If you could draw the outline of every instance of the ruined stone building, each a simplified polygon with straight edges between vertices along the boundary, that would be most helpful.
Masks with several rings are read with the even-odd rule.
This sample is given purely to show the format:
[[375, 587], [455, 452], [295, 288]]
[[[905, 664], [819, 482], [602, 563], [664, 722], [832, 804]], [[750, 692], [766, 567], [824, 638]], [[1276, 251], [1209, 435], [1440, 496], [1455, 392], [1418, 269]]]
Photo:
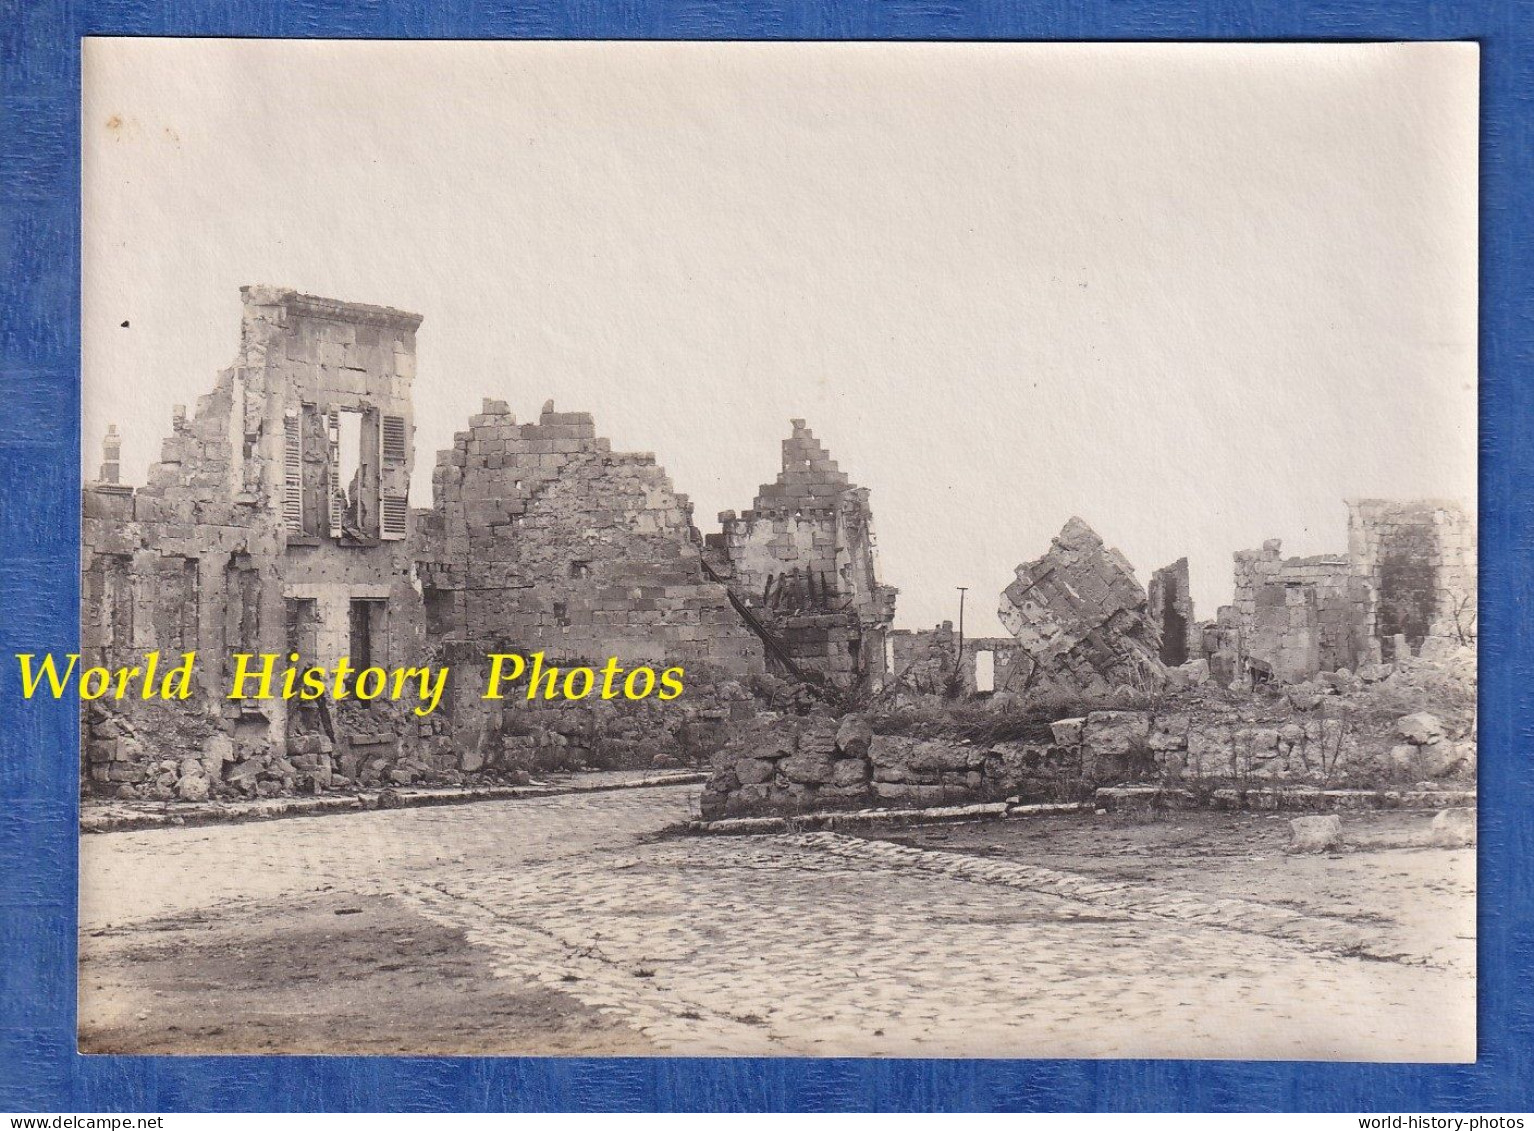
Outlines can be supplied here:
[[1279, 540], [1268, 540], [1262, 549], [1235, 554], [1235, 598], [1208, 630], [1212, 675], [1222, 681], [1249, 679], [1299, 682], [1324, 672], [1396, 659], [1398, 644], [1415, 653], [1431, 638], [1469, 645], [1475, 638], [1476, 533], [1474, 519], [1457, 503], [1440, 500], [1348, 500], [1348, 553], [1283, 559]]
[[[184, 650], [200, 652], [198, 693], [188, 702], [128, 701], [92, 705], [86, 722], [89, 779], [165, 791], [173, 782], [184, 795], [206, 794], [208, 783], [275, 769], [274, 778], [329, 780], [331, 753], [348, 720], [336, 717], [300, 719], [283, 700], [227, 700], [233, 652], [298, 654], [325, 665], [349, 654], [356, 665], [403, 663], [420, 652], [419, 598], [414, 586], [407, 494], [414, 454], [411, 397], [418, 315], [269, 288], [245, 287], [239, 353], [189, 419], [180, 408], [145, 485], [136, 489], [117, 483], [118, 445], [109, 433], [101, 480], [84, 490], [82, 651], [85, 663], [142, 664], [145, 652], [159, 649], [168, 664]], [[356, 746], [398, 741], [393, 728], [357, 718]], [[157, 761], [170, 750], [201, 749], [204, 756], [170, 770]], [[248, 754], [276, 750], [281, 764], [249, 762]]]
[[729, 510], [719, 515], [724, 531], [708, 538], [710, 566], [746, 607], [746, 615], [763, 628], [770, 661], [780, 668], [811, 673], [844, 690], [882, 685], [890, 666], [886, 643], [893, 619], [897, 590], [879, 580], [868, 490], [854, 485], [801, 420], [792, 420], [792, 434], [782, 444], [782, 468], [774, 482], [762, 485], [751, 509], [739, 514]]
[[[195, 650], [199, 682], [190, 700], [94, 700], [85, 712], [86, 778], [93, 787], [121, 796], [201, 798], [211, 792], [281, 793], [348, 784], [399, 784], [491, 769], [679, 749], [695, 754], [730, 715], [753, 710], [741, 682], [776, 666], [849, 689], [882, 675], [895, 591], [877, 580], [867, 491], [853, 486], [799, 421], [784, 448], [784, 471], [743, 518], [730, 517], [707, 561], [691, 507], [650, 453], [613, 452], [588, 415], [544, 409], [537, 421], [518, 425], [504, 402], [489, 400], [435, 461], [432, 508], [412, 511], [408, 499], [415, 454], [411, 395], [419, 315], [262, 287], [244, 287], [239, 355], [189, 417], [180, 409], [144, 487], [121, 484], [119, 436], [107, 433], [100, 478], [84, 489], [82, 665], [135, 665], [158, 649], [166, 667]], [[688, 699], [677, 709], [605, 703], [535, 714], [527, 702], [486, 703], [482, 698], [487, 652], [543, 653], [547, 664], [683, 667]], [[298, 655], [301, 667], [447, 665], [453, 673], [443, 704], [428, 718], [413, 715], [411, 701], [228, 699], [235, 653]]]
[[1227, 629], [1223, 635], [1217, 632], [1212, 662], [1215, 678], [1227, 683], [1249, 671], [1256, 679], [1272, 678], [1280, 682], [1298, 682], [1322, 671], [1355, 666], [1368, 658], [1370, 609], [1374, 599], [1373, 590], [1345, 554], [1283, 559], [1280, 540], [1272, 539], [1257, 551], [1236, 552], [1234, 603], [1215, 625]]

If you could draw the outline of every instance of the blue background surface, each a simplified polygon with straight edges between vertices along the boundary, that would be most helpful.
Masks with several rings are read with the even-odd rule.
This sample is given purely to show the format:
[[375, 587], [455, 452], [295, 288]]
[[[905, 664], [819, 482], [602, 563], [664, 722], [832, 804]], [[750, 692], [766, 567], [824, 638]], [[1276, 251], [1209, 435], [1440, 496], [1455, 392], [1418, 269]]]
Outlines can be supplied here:
[[[1534, 148], [1531, 144], [1533, 3], [1369, 3], [1242, 0], [1053, 0], [1037, 3], [804, 0], [648, 2], [461, 0], [162, 0], [136, 3], [0, 0], [0, 531], [0, 660], [20, 651], [71, 650], [77, 645], [79, 492], [79, 37], [89, 35], [762, 39], [1477, 39], [1482, 45], [1481, 381], [1480, 1058], [1474, 1066], [1138, 1061], [627, 1060], [79, 1057], [74, 1051], [77, 717], [74, 703], [20, 700], [14, 663], [0, 667], [0, 1111], [367, 1110], [997, 1110], [1226, 1110], [1529, 1111], [1534, 1105], [1534, 766], [1525, 753], [1531, 733], [1530, 547], [1534, 545], [1534, 391], [1525, 374], [1534, 344]], [[1433, 1002], [1422, 1002], [1422, 1025], [1433, 1025]]]

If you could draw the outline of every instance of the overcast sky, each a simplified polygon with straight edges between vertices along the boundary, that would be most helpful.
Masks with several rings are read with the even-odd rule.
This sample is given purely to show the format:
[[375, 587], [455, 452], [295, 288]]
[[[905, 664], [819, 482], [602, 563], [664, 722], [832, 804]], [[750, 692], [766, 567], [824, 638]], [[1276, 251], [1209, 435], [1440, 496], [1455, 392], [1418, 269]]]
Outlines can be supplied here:
[[996, 634], [996, 595], [1074, 513], [1126, 553], [1140, 575], [1188, 555], [1200, 618], [1231, 598], [1231, 552], [1280, 536], [1291, 554], [1345, 550], [1345, 496], [1475, 498], [1476, 53], [1472, 45], [1322, 46], [427, 44], [90, 40], [85, 70], [84, 471], [94, 478], [107, 422], [124, 431], [124, 478], [141, 483], [178, 402], [192, 406], [237, 352], [240, 285], [262, 283], [420, 312], [415, 503], [429, 505], [432, 455], [489, 395], [528, 420], [550, 396], [561, 409], [590, 411], [616, 448], [654, 451], [709, 532], [719, 509], [744, 509], [776, 472], [789, 418], [802, 416], [873, 502], [885, 580], [902, 588], [898, 625], [919, 628], [956, 614], [955, 586], [969, 585], [968, 630]]

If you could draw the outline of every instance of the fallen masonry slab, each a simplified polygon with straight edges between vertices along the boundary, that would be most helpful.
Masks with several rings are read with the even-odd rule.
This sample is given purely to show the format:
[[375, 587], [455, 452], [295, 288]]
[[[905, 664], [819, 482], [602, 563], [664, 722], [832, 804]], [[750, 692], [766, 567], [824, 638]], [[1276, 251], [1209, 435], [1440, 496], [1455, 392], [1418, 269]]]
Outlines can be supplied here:
[[686, 771], [617, 779], [605, 774], [591, 775], [596, 780], [530, 784], [525, 786], [481, 786], [458, 788], [404, 788], [344, 795], [290, 798], [278, 797], [247, 802], [190, 804], [171, 803], [139, 806], [87, 806], [80, 816], [81, 833], [102, 833], [160, 828], [248, 822], [390, 808], [407, 808], [453, 805], [484, 801], [531, 799], [579, 793], [692, 785], [705, 781], [706, 773]]
[[1025, 652], [1032, 667], [1017, 690], [1036, 693], [1048, 690], [1104, 695], [1122, 686], [1138, 689], [1158, 688], [1166, 682], [1166, 668], [1161, 659], [1162, 634], [1150, 611], [1147, 594], [1126, 558], [1116, 549], [1109, 548], [1088, 524], [1075, 516], [1068, 521], [1044, 556], [1016, 567], [1016, 579], [1002, 593], [997, 616]]

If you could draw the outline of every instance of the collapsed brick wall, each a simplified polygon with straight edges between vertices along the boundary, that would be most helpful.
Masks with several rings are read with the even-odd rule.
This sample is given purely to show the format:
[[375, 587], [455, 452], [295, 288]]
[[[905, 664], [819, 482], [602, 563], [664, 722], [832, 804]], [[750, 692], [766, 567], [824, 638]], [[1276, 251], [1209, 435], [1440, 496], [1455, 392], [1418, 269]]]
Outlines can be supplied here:
[[794, 664], [845, 689], [880, 685], [887, 674], [886, 638], [892, 623], [897, 590], [879, 581], [869, 491], [854, 485], [801, 420], [796, 419], [782, 447], [782, 469], [774, 482], [762, 486], [750, 511], [720, 513], [723, 532], [709, 537], [710, 559], [720, 574], [784, 648]]
[[[452, 739], [458, 770], [538, 768], [548, 757], [527, 751], [550, 744], [569, 748], [571, 735], [591, 729], [590, 711], [603, 718], [622, 712], [655, 740], [649, 754], [693, 756], [677, 726], [727, 716], [739, 680], [764, 670], [761, 645], [730, 604], [725, 587], [704, 577], [689, 501], [676, 492], [651, 453], [613, 453], [587, 413], [560, 413], [547, 403], [537, 422], [518, 425], [505, 402], [489, 400], [441, 454], [433, 474], [433, 511], [423, 516], [420, 570], [430, 643], [438, 655], [456, 657], [451, 697]], [[562, 707], [564, 721], [525, 701], [525, 684], [512, 687], [505, 702], [482, 700], [487, 671], [483, 656], [490, 653], [543, 653], [550, 666], [600, 666], [613, 656], [625, 667], [685, 668], [685, 703], [659, 711], [653, 706]], [[536, 735], [560, 735], [563, 740], [514, 741]]]
[[[141, 666], [146, 652], [160, 650], [162, 671], [187, 651], [199, 652], [193, 695], [186, 700], [97, 699], [84, 711], [85, 786], [94, 793], [159, 798], [320, 790], [341, 783], [336, 758], [350, 755], [347, 730], [301, 718], [283, 700], [226, 700], [235, 652], [300, 653], [305, 663], [331, 664], [351, 650], [358, 606], [376, 622], [374, 663], [401, 663], [419, 651], [420, 613], [400, 506], [411, 464], [410, 394], [417, 315], [264, 287], [244, 287], [240, 352], [189, 418], [179, 409], [145, 484], [137, 489], [112, 481], [120, 462], [117, 441], [109, 434], [102, 481], [83, 492], [82, 665]], [[340, 412], [358, 415], [363, 463], [352, 483], [336, 484], [332, 423]], [[412, 754], [415, 728], [403, 721], [384, 723], [390, 706], [377, 703], [366, 719], [367, 736], [387, 728], [388, 742], [370, 742], [390, 767]], [[315, 467], [323, 472], [324, 488], [314, 490]], [[161, 756], [165, 749], [183, 752], [176, 761]]]
[[1146, 592], [1135, 578], [1133, 568], [1119, 551], [1106, 547], [1101, 538], [1081, 518], [1071, 518], [1043, 557], [1016, 567], [1016, 580], [1003, 591], [997, 616], [1025, 652], [1031, 667], [1017, 689], [1021, 693], [1057, 692], [1104, 695], [1123, 685], [1135, 689], [1158, 687], [1166, 680], [1159, 627], [1150, 614]]

